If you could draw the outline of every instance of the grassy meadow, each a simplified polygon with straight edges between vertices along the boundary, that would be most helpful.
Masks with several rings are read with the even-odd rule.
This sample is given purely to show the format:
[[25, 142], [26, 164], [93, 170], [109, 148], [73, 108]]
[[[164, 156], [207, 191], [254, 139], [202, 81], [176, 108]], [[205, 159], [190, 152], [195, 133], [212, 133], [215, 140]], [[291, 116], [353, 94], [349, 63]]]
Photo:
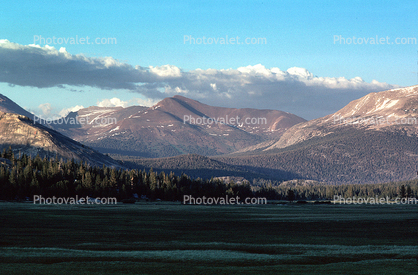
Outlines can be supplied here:
[[36, 205], [29, 203], [1, 202], [0, 207], [0, 274], [377, 274], [416, 274], [418, 251], [418, 209], [416, 205], [332, 205], [302, 204], [234, 205], [224, 206], [184, 205], [166, 202], [107, 205]]

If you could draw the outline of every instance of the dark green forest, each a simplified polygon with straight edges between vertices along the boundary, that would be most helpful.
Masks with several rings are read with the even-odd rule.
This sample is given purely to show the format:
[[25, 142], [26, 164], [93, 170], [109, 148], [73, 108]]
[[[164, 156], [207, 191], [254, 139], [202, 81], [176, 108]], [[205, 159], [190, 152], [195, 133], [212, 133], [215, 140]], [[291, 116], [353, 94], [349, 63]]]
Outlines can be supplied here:
[[86, 163], [69, 160], [37, 157], [33, 158], [24, 154], [20, 156], [16, 156], [11, 149], [1, 152], [0, 177], [0, 200], [22, 200], [35, 195], [63, 197], [85, 196], [96, 197], [115, 197], [119, 200], [132, 198], [134, 194], [145, 196], [151, 200], [159, 199], [169, 201], [182, 201], [184, 195], [191, 195], [195, 197], [213, 197], [238, 196], [242, 199], [249, 197], [264, 197], [271, 200], [331, 200], [335, 194], [345, 197], [387, 197], [391, 198], [402, 197], [417, 197], [418, 192], [418, 180], [399, 182], [375, 184], [328, 185], [318, 184], [304, 185], [302, 181], [291, 186], [261, 179], [253, 180], [253, 185], [246, 181], [240, 184], [232, 182], [225, 183], [217, 178], [204, 179], [191, 177], [183, 173], [179, 174], [153, 171], [153, 169], [148, 170], [101, 167], [93, 167]]
[[208, 196], [206, 197], [237, 196], [241, 198], [252, 197], [253, 193], [249, 183], [237, 185], [233, 182], [226, 184], [217, 179], [193, 179], [184, 174], [177, 176], [173, 173], [155, 172], [151, 169], [147, 172], [136, 169], [120, 169], [105, 167], [93, 167], [85, 163], [72, 160], [59, 160], [36, 157], [32, 158], [26, 155], [17, 158], [10, 148], [1, 152], [2, 162], [0, 169], [0, 199], [7, 200], [30, 198], [34, 195], [65, 197], [81, 196], [100, 197], [115, 197], [119, 200], [132, 198], [134, 194], [143, 195], [152, 200], [157, 199], [172, 201], [181, 201], [184, 195], [191, 195], [195, 197]]
[[294, 200], [333, 200], [335, 195], [342, 196], [343, 198], [362, 197], [362, 198], [371, 197], [385, 198], [388, 197], [391, 199], [398, 198], [417, 198], [418, 194], [418, 180], [411, 180], [409, 181], [395, 182], [376, 184], [355, 184], [333, 185], [324, 185], [320, 184], [314, 185], [309, 185], [297, 184], [291, 187], [284, 185], [280, 185], [276, 186], [268, 184], [259, 189], [257, 193], [259, 196], [266, 197], [269, 199], [289, 199], [289, 192], [294, 195]]

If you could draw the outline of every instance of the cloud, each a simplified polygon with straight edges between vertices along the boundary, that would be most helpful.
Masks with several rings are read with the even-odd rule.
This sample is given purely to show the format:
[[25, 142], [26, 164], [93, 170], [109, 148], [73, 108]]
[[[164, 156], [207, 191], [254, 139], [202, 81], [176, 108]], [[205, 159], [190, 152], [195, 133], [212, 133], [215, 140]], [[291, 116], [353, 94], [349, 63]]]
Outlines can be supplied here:
[[97, 102], [97, 106], [100, 107], [123, 107], [123, 108], [136, 105], [144, 106], [149, 107], [154, 105], [160, 101], [162, 99], [153, 99], [147, 98], [149, 99], [134, 98], [128, 101], [124, 101], [118, 98], [114, 97], [115, 98], [108, 99], [104, 99], [99, 102]]
[[85, 107], [79, 105], [77, 105], [73, 107], [65, 108], [57, 113], [53, 111], [57, 108], [53, 107], [50, 103], [43, 103], [38, 106], [36, 110], [30, 109], [31, 108], [24, 107], [25, 110], [44, 119], [59, 119], [59, 118], [67, 116], [70, 112], [75, 112]]
[[129, 106], [138, 105], [143, 106], [150, 107], [158, 103], [161, 99], [153, 99], [149, 98], [147, 99], [133, 98], [135, 99], [131, 99], [128, 103], [129, 103]]
[[49, 116], [51, 113], [51, 112], [53, 109], [50, 103], [43, 103], [38, 106], [39, 109], [41, 109], [43, 115], [45, 116]]
[[126, 101], [122, 101], [121, 99], [114, 97], [116, 98], [108, 99], [104, 99], [96, 104], [98, 105], [96, 106], [103, 107], [126, 107], [128, 106], [128, 102]]
[[128, 64], [120, 62], [111, 57], [105, 57], [95, 58], [87, 57], [81, 54], [73, 55], [67, 52], [65, 48], [56, 49], [47, 45], [43, 47], [36, 45], [21, 45], [4, 40], [0, 40], [0, 82], [5, 82], [16, 85], [42, 88], [51, 87], [63, 87], [63, 85], [78, 86], [86, 86], [97, 87], [103, 89], [124, 89], [135, 90], [138, 85], [134, 83], [148, 82], [147, 83], [158, 81], [159, 75], [152, 73], [147, 69], [137, 66], [135, 68]]
[[201, 101], [207, 104], [228, 107], [272, 109], [277, 109], [293, 113], [308, 119], [320, 117], [334, 112], [343, 107], [351, 101], [371, 92], [376, 92], [391, 89], [399, 86], [379, 82], [374, 80], [369, 84], [359, 77], [348, 79], [341, 77], [320, 77], [316, 76], [304, 68], [294, 67], [284, 71], [276, 67], [268, 68], [260, 64], [252, 66], [241, 67], [237, 69], [219, 70], [210, 69], [206, 70], [196, 70], [183, 73], [181, 77], [167, 82], [164, 90], [165, 96], [172, 96], [176, 94], [181, 94]]
[[58, 114], [60, 117], [64, 117], [68, 115], [71, 112], [77, 112], [79, 110], [85, 108], [81, 105], [75, 105], [77, 106], [62, 109]]
[[150, 72], [159, 76], [164, 77], [180, 77], [181, 75], [181, 71], [178, 67], [171, 65], [162, 65], [164, 66], [156, 67], [150, 66]]
[[[153, 66], [147, 67], [133, 66], [119, 61], [111, 57], [88, 57], [81, 54], [73, 55], [67, 52], [65, 48], [56, 49], [50, 46], [26, 45], [21, 45], [4, 40], [0, 40], [0, 82], [5, 82], [13, 85], [28, 86], [42, 88], [47, 87], [86, 86], [97, 87], [101, 89], [124, 89], [141, 94], [147, 98], [142, 104], [148, 104], [157, 100], [177, 94], [181, 94], [208, 104], [226, 107], [276, 109], [291, 112], [308, 119], [325, 115], [336, 111], [351, 101], [371, 92], [376, 92], [396, 88], [400, 86], [377, 81], [365, 82], [360, 76], [349, 79], [342, 77], [324, 77], [316, 76], [305, 68], [292, 67], [286, 70], [282, 70], [276, 67], [268, 68], [260, 64], [232, 69], [210, 69], [204, 70], [198, 69], [186, 72], [173, 65]], [[114, 99], [107, 99], [97, 103], [103, 106], [130, 106], [135, 100], [131, 102]]]

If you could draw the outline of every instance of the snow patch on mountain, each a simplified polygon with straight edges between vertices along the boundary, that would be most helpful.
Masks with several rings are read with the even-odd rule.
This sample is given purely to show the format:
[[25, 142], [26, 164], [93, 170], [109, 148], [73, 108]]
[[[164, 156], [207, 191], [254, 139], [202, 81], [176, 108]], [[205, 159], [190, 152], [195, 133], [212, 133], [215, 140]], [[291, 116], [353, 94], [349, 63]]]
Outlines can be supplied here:
[[118, 126], [115, 128], [110, 130], [109, 133], [115, 131], [119, 130], [121, 128]]
[[[387, 109], [388, 109], [396, 105], [399, 101], [400, 100], [396, 100], [386, 99], [379, 105], [377, 105], [375, 109], [368, 112], [367, 113], [375, 112], [380, 110]], [[375, 103], [378, 104], [381, 100], [382, 99], [377, 99], [379, 100]]]

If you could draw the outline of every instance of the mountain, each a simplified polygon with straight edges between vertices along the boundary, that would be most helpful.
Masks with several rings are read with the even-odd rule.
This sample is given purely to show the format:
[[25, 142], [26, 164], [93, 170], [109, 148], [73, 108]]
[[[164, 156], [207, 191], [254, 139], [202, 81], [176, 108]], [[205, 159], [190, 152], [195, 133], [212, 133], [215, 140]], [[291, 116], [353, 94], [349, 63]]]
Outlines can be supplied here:
[[[309, 121], [287, 113], [273, 110], [239, 109], [214, 107], [180, 96], [165, 99], [151, 107], [134, 106], [126, 108], [118, 107], [111, 108], [91, 107], [72, 113], [48, 126], [52, 127], [90, 146], [108, 153], [120, 154], [126, 165], [165, 171], [186, 172], [196, 177], [244, 177], [249, 180], [259, 178], [277, 180], [303, 179], [332, 184], [355, 183], [359, 184], [409, 180], [417, 177], [418, 163], [418, 85], [369, 94], [353, 101], [337, 112], [324, 117]], [[16, 131], [2, 143], [18, 142], [22, 148], [28, 143], [34, 147], [52, 148], [54, 143], [48, 143], [47, 134], [40, 141], [33, 138], [33, 127], [38, 127], [62, 141], [63, 136], [41, 125], [37, 125], [21, 116], [7, 118], [18, 125], [10, 126], [10, 130], [1, 125], [1, 135], [6, 136], [11, 131]], [[61, 154], [79, 149], [82, 145], [62, 146]], [[165, 157], [154, 159], [134, 159], [139, 157]], [[254, 119], [254, 124], [244, 123], [246, 119]], [[2, 117], [0, 124], [6, 121]], [[94, 161], [100, 161], [100, 155]]]
[[87, 162], [91, 165], [96, 166], [100, 166], [105, 165], [110, 166], [121, 167], [121, 165], [110, 157], [102, 155], [96, 151], [69, 138], [47, 127], [35, 122], [28, 117], [14, 113], [10, 113], [0, 112], [0, 150], [7, 149], [11, 147], [15, 154], [20, 153], [24, 153], [33, 157], [38, 154], [42, 157], [54, 157], [77, 160]]
[[372, 93], [351, 102], [343, 108], [335, 113], [327, 116], [296, 125], [288, 130], [277, 142], [265, 148], [267, 150], [278, 148], [282, 148], [308, 140], [317, 137], [323, 137], [340, 130], [345, 127], [353, 127], [357, 129], [367, 130], [390, 131], [405, 131], [416, 136], [418, 128], [418, 85], [415, 86], [390, 90], [377, 93]]
[[[188, 98], [177, 95], [163, 100], [151, 107], [135, 106], [124, 108], [90, 107], [71, 113], [59, 123], [53, 123], [53, 127], [71, 138], [88, 145], [104, 153], [140, 157], [167, 157], [185, 154], [216, 155], [230, 153], [272, 139], [276, 140], [289, 128], [298, 123], [306, 121], [298, 116], [284, 112], [275, 110], [240, 109], [216, 107], [210, 106]], [[69, 123], [74, 120], [77, 123]]]
[[[210, 170], [212, 176], [237, 176], [241, 173], [256, 175], [261, 178], [281, 180], [302, 179], [333, 184], [353, 183], [358, 184], [409, 180], [417, 177], [418, 163], [418, 141], [417, 137], [418, 121], [418, 86], [415, 86], [376, 93], [372, 93], [350, 103], [336, 113], [310, 121], [299, 123], [290, 128], [277, 140], [267, 140], [226, 155], [211, 156], [209, 159], [216, 162], [218, 168]], [[178, 170], [185, 170], [189, 166], [198, 168], [191, 172], [199, 176], [199, 169], [212, 166], [207, 159], [193, 158], [193, 166], [181, 157], [146, 160], [139, 160], [138, 164], [156, 169], [175, 169], [181, 164], [185, 164]]]
[[270, 175], [278, 175], [283, 171], [290, 173], [301, 179], [307, 179], [331, 183], [374, 183], [415, 179], [418, 166], [418, 142], [417, 138], [418, 122], [418, 86], [414, 86], [375, 93], [372, 93], [350, 103], [336, 113], [317, 119], [295, 125], [286, 131], [277, 142], [263, 143], [242, 150], [231, 155], [216, 157], [218, 161], [254, 172], [263, 173]]
[[11, 100], [7, 97], [1, 94], [0, 95], [0, 112], [8, 113], [12, 113], [17, 114], [28, 117], [33, 119], [34, 117], [34, 115], [25, 110], [13, 101]]

